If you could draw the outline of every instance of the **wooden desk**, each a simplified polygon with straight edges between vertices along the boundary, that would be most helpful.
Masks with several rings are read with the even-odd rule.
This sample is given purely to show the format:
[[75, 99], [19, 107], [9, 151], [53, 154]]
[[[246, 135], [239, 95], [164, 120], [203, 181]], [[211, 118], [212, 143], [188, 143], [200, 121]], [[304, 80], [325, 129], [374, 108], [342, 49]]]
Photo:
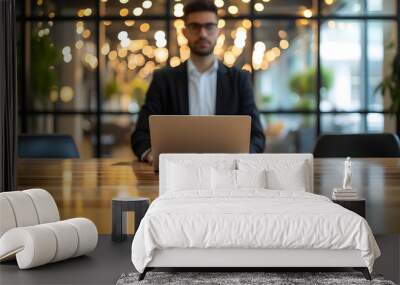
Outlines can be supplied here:
[[[158, 196], [158, 174], [155, 174], [149, 165], [136, 161], [125, 161], [121, 159], [61, 160], [36, 160], [31, 159], [17, 161], [17, 188], [22, 189], [38, 187], [46, 189], [52, 194], [56, 201], [63, 219], [79, 216], [84, 216], [94, 221], [100, 234], [111, 234], [111, 201], [114, 196], [138, 196], [147, 197], [153, 200]], [[353, 159], [353, 186], [358, 189], [359, 195], [367, 200], [367, 219], [372, 229], [375, 234], [400, 234], [400, 158], [383, 158], [381, 159]], [[343, 176], [343, 159], [314, 159], [314, 175], [315, 193], [325, 195], [330, 197], [332, 188], [340, 186]]]

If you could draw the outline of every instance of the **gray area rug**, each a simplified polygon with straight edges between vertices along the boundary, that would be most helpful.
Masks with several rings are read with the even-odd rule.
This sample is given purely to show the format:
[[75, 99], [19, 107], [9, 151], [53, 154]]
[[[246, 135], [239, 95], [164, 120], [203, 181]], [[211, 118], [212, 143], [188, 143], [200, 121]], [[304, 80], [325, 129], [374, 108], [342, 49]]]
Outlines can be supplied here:
[[176, 285], [193, 284], [211, 284], [215, 285], [248, 284], [265, 284], [272, 285], [283, 284], [285, 285], [310, 284], [342, 285], [347, 284], [363, 284], [396, 285], [392, 281], [384, 280], [382, 276], [372, 275], [373, 281], [366, 280], [361, 273], [357, 272], [148, 272], [144, 280], [138, 281], [139, 273], [134, 273], [122, 274], [116, 284], [119, 285], [129, 285], [138, 284], [142, 285], [149, 284], [155, 284], [159, 285], [168, 284]]

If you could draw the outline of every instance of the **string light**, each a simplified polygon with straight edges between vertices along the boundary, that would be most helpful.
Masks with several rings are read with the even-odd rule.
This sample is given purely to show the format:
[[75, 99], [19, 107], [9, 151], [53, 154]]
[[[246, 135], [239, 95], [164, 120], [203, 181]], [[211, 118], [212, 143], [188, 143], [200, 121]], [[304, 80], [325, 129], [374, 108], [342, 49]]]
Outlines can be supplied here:
[[303, 13], [304, 17], [309, 18], [311, 18], [313, 15], [312, 11], [309, 9], [305, 9]]
[[157, 62], [162, 63], [166, 62], [168, 58], [168, 49], [164, 48], [156, 48], [155, 53], [155, 58]]
[[190, 57], [190, 48], [186, 45], [184, 45], [180, 47], [179, 51], [180, 57], [182, 62], [186, 60]]
[[113, 61], [114, 60], [116, 59], [118, 55], [117, 52], [118, 51], [112, 50], [108, 55], [109, 60]]
[[247, 19], [244, 19], [242, 22], [242, 26], [246, 29], [250, 29], [252, 25], [251, 21]]
[[225, 23], [226, 24], [224, 19], [219, 19], [218, 22], [218, 28], [221, 29], [225, 27]]
[[133, 12], [134, 16], [139, 16], [143, 13], [143, 9], [140, 7], [138, 7], [134, 9], [133, 8]]
[[224, 63], [228, 66], [232, 66], [236, 60], [236, 58], [232, 52], [228, 51], [226, 53], [225, 51], [224, 58]]
[[271, 49], [271, 51], [274, 55], [275, 58], [280, 56], [281, 54], [281, 52], [279, 48], [277, 47], [275, 47]]
[[283, 30], [280, 30], [278, 33], [278, 34], [281, 39], [285, 39], [287, 36], [287, 32]]
[[124, 47], [124, 49], [129, 47], [130, 43], [130, 39], [128, 38], [123, 38], [125, 39], [121, 40], [120, 44], [123, 49]]
[[105, 43], [105, 45], [104, 43], [101, 49], [101, 53], [104, 55], [107, 55], [110, 51], [110, 47], [109, 43]]
[[253, 53], [252, 58], [253, 69], [257, 70], [261, 68], [261, 64], [263, 60], [265, 49], [266, 51], [266, 47], [264, 43], [260, 41], [257, 41], [254, 45]]
[[74, 96], [74, 92], [72, 88], [69, 86], [63, 86], [60, 91], [60, 99], [64, 102], [68, 102], [72, 100]]
[[120, 48], [117, 53], [118, 55], [118, 57], [123, 58], [125, 58], [126, 57], [128, 52], [126, 48]]
[[144, 32], [148, 32], [150, 28], [150, 24], [146, 23], [142, 23], [144, 24], [141, 24], [139, 28], [141, 32], [146, 33]]
[[287, 49], [289, 46], [289, 42], [286, 40], [281, 40], [279, 44], [282, 49]]
[[175, 56], [171, 58], [170, 61], [170, 66], [173, 67], [179, 66], [181, 62], [180, 58], [176, 56]]
[[154, 39], [157, 40], [164, 39], [165, 37], [166, 36], [164, 31], [158, 30], [160, 31], [156, 31], [154, 35]]
[[178, 19], [174, 21], [174, 27], [177, 29], [182, 29], [184, 26], [184, 21], [182, 19]]
[[120, 41], [121, 41], [126, 38], [128, 38], [128, 33], [125, 31], [121, 31], [117, 34], [119, 35], [117, 36]]
[[90, 16], [92, 13], [92, 9], [91, 8], [88, 8], [84, 9], [84, 13], [83, 11], [84, 16]]
[[222, 8], [224, 5], [224, 1], [222, 0], [215, 0], [214, 3], [217, 8]]
[[75, 44], [75, 48], [79, 50], [80, 49], [82, 48], [84, 44], [82, 40], [78, 40]]
[[135, 61], [138, 66], [143, 66], [145, 63], [145, 59], [143, 55], [142, 54], [138, 54], [136, 55], [135, 56]]
[[237, 14], [238, 12], [238, 7], [233, 5], [232, 5], [228, 7], [228, 12], [233, 15]]
[[62, 53], [63, 55], [68, 54], [71, 52], [71, 48], [69, 46], [65, 46], [62, 50]]
[[71, 62], [72, 58], [71, 52], [71, 48], [69, 46], [65, 46], [62, 50], [63, 58], [64, 62], [68, 63]]
[[97, 57], [91, 54], [87, 54], [85, 57], [85, 62], [88, 63], [91, 68], [94, 69], [97, 67], [98, 63]]
[[82, 34], [83, 38], [87, 39], [88, 38], [90, 37], [91, 33], [92, 32], [88, 29], [85, 29]]
[[122, 8], [124, 9], [121, 9], [119, 13], [121, 17], [124, 17], [128, 16], [129, 12], [130, 11], [126, 8]]
[[264, 5], [261, 3], [255, 3], [254, 8], [257, 12], [262, 12], [264, 9]]
[[51, 88], [50, 95], [50, 101], [55, 102], [58, 100], [58, 95], [57, 88], [58, 87], [54, 86]]
[[[170, 58], [166, 36], [166, 32], [141, 20], [125, 18], [115, 28], [121, 29], [121, 23], [124, 30], [117, 30], [118, 41], [116, 45], [109, 37], [109, 32], [106, 36], [107, 41], [100, 47], [100, 54], [108, 59], [107, 66], [115, 75], [118, 83], [125, 83], [123, 94], [130, 94], [130, 89], [125, 89], [132, 78], [139, 76], [146, 79], [156, 69], [166, 64], [172, 67], [179, 66], [182, 62], [190, 57], [190, 50], [187, 40], [183, 34], [184, 22], [181, 18], [173, 20], [175, 31], [178, 53]], [[251, 72], [258, 69], [266, 70], [289, 46], [287, 31], [282, 30], [278, 32], [279, 37], [275, 47], [260, 41], [254, 43], [251, 61], [243, 64], [244, 51], [248, 42], [247, 34], [253, 26], [258, 28], [265, 24], [259, 20], [241, 19], [234, 23], [221, 18], [217, 25], [219, 29], [226, 29], [218, 37], [214, 52], [228, 67], [240, 63], [242, 69]], [[254, 10], [258, 12], [265, 11], [270, 0], [259, 0], [255, 1], [247, 0], [241, 0], [231, 5], [234, 1], [214, 0], [215, 5], [220, 9], [224, 10], [225, 16], [236, 15], [242, 12], [243, 3], [254, 3]], [[122, 18], [128, 16], [131, 10], [135, 16], [141, 16], [156, 3], [149, 0], [134, 1], [126, 0], [118, 0], [122, 4], [130, 3], [135, 7], [122, 8], [117, 10]], [[76, 56], [80, 56], [86, 67], [95, 68], [98, 64], [98, 59], [94, 54], [96, 52], [87, 47], [92, 42], [79, 40], [74, 44], [77, 49], [82, 48], [85, 43], [85, 48], [79, 52], [75, 50]], [[178, 18], [183, 16], [183, 5], [181, 0], [173, 0], [172, 4], [173, 15]], [[83, 38], [90, 37], [91, 32], [80, 20], [76, 25], [76, 34], [81, 34]], [[306, 9], [299, 12], [304, 18], [298, 20], [297, 24], [306, 19], [314, 17], [311, 9]], [[67, 46], [62, 49], [64, 59], [69, 60], [71, 53], [71, 47]], [[148, 34], [135, 35], [135, 41], [129, 38], [128, 31], [142, 32]], [[81, 9], [84, 16], [92, 15], [93, 10]], [[105, 26], [112, 25], [112, 21], [102, 21]], [[59, 95], [56, 90], [53, 95], [56, 101]], [[42, 29], [40, 34], [45, 35], [46, 31]], [[135, 72], [122, 73], [133, 69]], [[325, 2], [334, 2], [334, 0], [325, 0]], [[134, 30], [127, 28], [135, 26]], [[107, 0], [100, 0], [106, 3]], [[111, 51], [111, 44], [114, 49]]]
[[144, 2], [143, 0], [142, 7], [145, 9], [150, 9], [152, 6], [152, 2], [149, 0], [145, 0]]
[[124, 21], [124, 24], [129, 27], [132, 27], [135, 23], [135, 21], [133, 20], [128, 20]]
[[183, 9], [184, 7], [182, 3], [176, 3], [174, 6], [174, 15], [177, 17], [182, 17], [184, 14]]
[[248, 63], [247, 63], [243, 65], [242, 69], [248, 71], [248, 72], [252, 72], [252, 69], [250, 64]]
[[147, 45], [143, 47], [142, 50], [143, 54], [147, 56], [149, 58], [153, 58], [155, 56], [154, 53], [155, 48], [153, 46]]

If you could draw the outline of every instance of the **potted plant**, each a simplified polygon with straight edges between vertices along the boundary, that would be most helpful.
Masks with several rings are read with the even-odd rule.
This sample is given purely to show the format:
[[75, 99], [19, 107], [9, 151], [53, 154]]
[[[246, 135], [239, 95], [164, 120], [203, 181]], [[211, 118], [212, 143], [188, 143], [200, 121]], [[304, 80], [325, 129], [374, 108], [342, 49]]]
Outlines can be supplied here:
[[[317, 93], [317, 69], [313, 67], [293, 75], [290, 80], [289, 84], [290, 90], [298, 95], [299, 99], [295, 107], [296, 110], [309, 111], [315, 110], [316, 106], [316, 102], [315, 97]], [[296, 130], [292, 132], [295, 146], [297, 152], [311, 152], [314, 144], [316, 134], [312, 115], [305, 115], [304, 119], [300, 127]], [[327, 91], [332, 87], [333, 81], [333, 75], [331, 71], [325, 68], [321, 68], [321, 87]]]
[[146, 93], [148, 89], [149, 85], [149, 84], [146, 80], [139, 77], [135, 77], [130, 83], [131, 95], [136, 101], [140, 109], [143, 104], [144, 104], [145, 100]]
[[53, 43], [49, 35], [45, 35], [39, 36], [36, 30], [31, 36], [31, 89], [34, 96], [40, 105], [44, 106], [49, 103], [49, 95], [52, 88], [58, 88], [58, 77], [55, 68], [57, 64], [61, 61], [62, 55], [59, 49]]
[[[292, 76], [289, 83], [290, 90], [295, 93], [299, 96], [299, 100], [294, 109], [301, 110], [314, 110], [316, 106], [315, 105], [315, 97], [317, 92], [317, 88], [316, 84], [317, 80], [316, 68], [312, 67], [302, 72], [297, 73]], [[331, 71], [325, 68], [321, 68], [321, 87], [328, 90], [332, 87], [333, 79], [333, 75]]]
[[111, 100], [113, 97], [119, 95], [121, 92], [118, 84], [114, 77], [105, 83], [104, 88], [104, 99], [107, 101]]

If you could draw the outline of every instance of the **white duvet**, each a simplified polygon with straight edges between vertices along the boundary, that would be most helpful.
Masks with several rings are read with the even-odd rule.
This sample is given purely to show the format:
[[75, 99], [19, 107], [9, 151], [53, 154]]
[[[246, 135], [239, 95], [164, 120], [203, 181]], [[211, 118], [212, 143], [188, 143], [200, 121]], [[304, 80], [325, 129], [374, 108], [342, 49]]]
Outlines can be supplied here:
[[249, 189], [240, 191], [212, 193], [192, 191], [166, 193], [154, 201], [143, 219], [134, 238], [132, 246], [132, 261], [136, 269], [141, 273], [152, 258], [155, 249], [176, 248], [257, 248], [324, 249], [359, 249], [367, 267], [372, 271], [374, 260], [381, 254], [367, 222], [360, 216], [332, 202], [326, 197], [305, 192]]

